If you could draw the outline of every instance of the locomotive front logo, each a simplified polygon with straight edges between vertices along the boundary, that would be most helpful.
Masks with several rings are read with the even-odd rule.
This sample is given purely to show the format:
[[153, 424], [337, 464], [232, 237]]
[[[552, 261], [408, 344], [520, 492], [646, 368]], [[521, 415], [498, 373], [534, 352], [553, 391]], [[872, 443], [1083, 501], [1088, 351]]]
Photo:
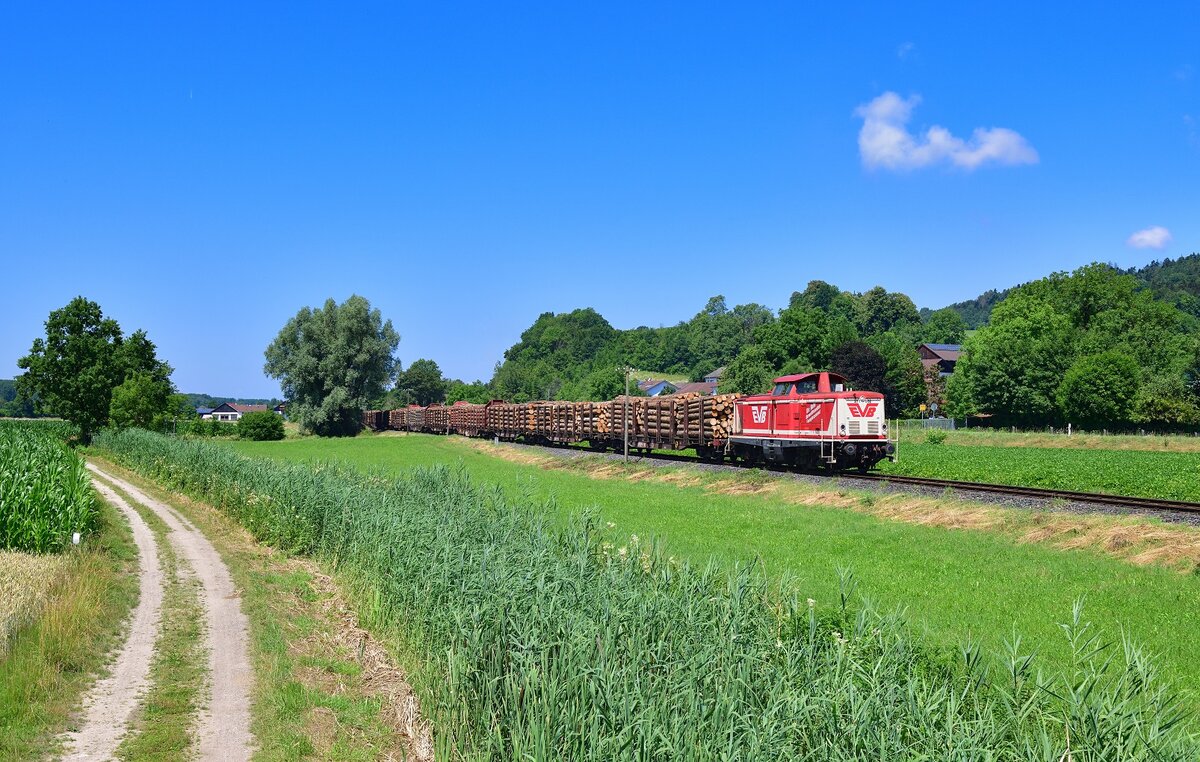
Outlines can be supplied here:
[[879, 404], [878, 402], [868, 402], [864, 403], [848, 402], [847, 407], [850, 413], [854, 417], [869, 417], [873, 415], [877, 409]]
[[752, 416], [754, 423], [759, 424], [765, 423], [767, 418], [767, 406], [756, 406], [752, 408]]

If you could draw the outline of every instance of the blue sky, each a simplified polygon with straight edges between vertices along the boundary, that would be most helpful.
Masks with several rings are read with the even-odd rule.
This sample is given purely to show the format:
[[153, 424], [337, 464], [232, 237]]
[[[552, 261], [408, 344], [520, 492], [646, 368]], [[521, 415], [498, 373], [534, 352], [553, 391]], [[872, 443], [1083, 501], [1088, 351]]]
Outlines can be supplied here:
[[127, 331], [144, 327], [173, 366], [181, 390], [245, 396], [276, 395], [278, 386], [262, 375], [263, 349], [298, 308], [361, 293], [401, 332], [400, 359], [434, 358], [450, 376], [487, 379], [501, 354], [540, 313], [593, 305], [617, 327], [671, 324], [695, 314], [712, 294], [779, 307], [814, 277], [857, 291], [881, 284], [932, 308], [1098, 259], [1128, 266], [1200, 250], [1200, 12], [1190, 3], [1079, 9], [1046, 3], [965, 6], [804, 4], [378, 4], [61, 4], [5, 3], [0, 12], [0, 377], [10, 376], [49, 312], [81, 293], [99, 302]]

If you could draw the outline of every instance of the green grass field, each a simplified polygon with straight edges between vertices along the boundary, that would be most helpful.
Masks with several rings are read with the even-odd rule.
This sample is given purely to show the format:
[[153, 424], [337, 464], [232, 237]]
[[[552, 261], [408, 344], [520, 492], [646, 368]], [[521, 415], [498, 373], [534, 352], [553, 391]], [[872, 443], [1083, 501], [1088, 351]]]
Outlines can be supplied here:
[[962, 446], [951, 445], [948, 440], [946, 444], [937, 445], [920, 442], [901, 442], [897, 463], [880, 463], [881, 473], [1105, 493], [1200, 502], [1200, 453], [1188, 452], [1039, 447], [991, 446], [985, 444]]
[[914, 620], [926, 625], [932, 642], [956, 648], [968, 635], [994, 647], [1017, 631], [1039, 651], [1046, 664], [1065, 667], [1068, 651], [1057, 624], [1067, 620], [1073, 600], [1087, 598], [1086, 615], [1114, 639], [1123, 631], [1159, 655], [1166, 671], [1189, 690], [1200, 684], [1200, 639], [1193, 637], [1200, 625], [1200, 578], [1163, 569], [1136, 567], [1093, 551], [1064, 551], [1041, 545], [1023, 543], [997, 532], [952, 530], [884, 520], [854, 510], [793, 505], [764, 496], [715, 494], [703, 485], [683, 486], [651, 481], [598, 480], [584, 474], [515, 463], [488, 456], [460, 437], [406, 436], [369, 436], [340, 440], [310, 438], [268, 443], [232, 442], [230, 446], [245, 454], [295, 461], [341, 461], [363, 469], [391, 473], [422, 464], [458, 464], [478, 479], [498, 484], [513, 495], [555, 499], [555, 510], [562, 518], [593, 507], [625, 538], [632, 534], [663, 539], [669, 553], [701, 560], [712, 557], [729, 564], [759, 559], [769, 575], [790, 576], [822, 606], [833, 602], [837, 593], [836, 567], [851, 567], [860, 581], [860, 591], [886, 607], [905, 606]]

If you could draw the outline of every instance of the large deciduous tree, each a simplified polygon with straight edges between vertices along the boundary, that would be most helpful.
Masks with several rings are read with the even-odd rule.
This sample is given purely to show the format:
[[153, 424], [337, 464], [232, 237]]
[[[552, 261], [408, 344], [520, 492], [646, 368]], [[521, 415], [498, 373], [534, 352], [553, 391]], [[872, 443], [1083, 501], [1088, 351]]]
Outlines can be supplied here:
[[749, 347], [730, 362], [720, 380], [719, 391], [725, 393], [760, 394], [768, 391], [775, 376], [775, 370], [761, 346], [755, 345]]
[[1076, 360], [1064, 376], [1057, 393], [1059, 405], [1067, 421], [1080, 425], [1094, 427], [1126, 423], [1131, 419], [1134, 401], [1140, 385], [1140, 369], [1133, 359], [1119, 352], [1109, 351], [1098, 355], [1084, 356]]
[[361, 412], [370, 400], [380, 397], [395, 376], [397, 365], [394, 353], [400, 339], [390, 320], [384, 322], [378, 309], [372, 310], [366, 298], [354, 295], [340, 305], [330, 298], [322, 308], [304, 308], [291, 318], [266, 350], [265, 373], [280, 381], [288, 406], [289, 419], [296, 421], [306, 430], [322, 436], [353, 435], [361, 426]]
[[850, 341], [836, 348], [831, 355], [830, 370], [847, 378], [855, 389], [878, 392], [887, 395], [892, 392], [887, 380], [888, 365], [886, 359], [872, 347], [862, 341]]
[[82, 441], [89, 442], [93, 433], [108, 423], [115, 388], [134, 377], [141, 378], [140, 384], [151, 393], [155, 402], [163, 404], [173, 389], [170, 382], [171, 367], [157, 358], [154, 345], [140, 329], [125, 339], [117, 322], [105, 317], [97, 303], [80, 296], [62, 308], [51, 312], [45, 324], [47, 337], [35, 339], [28, 355], [19, 359], [18, 366], [27, 371], [16, 380], [23, 398], [36, 399], [39, 410], [59, 416], [79, 426]]
[[418, 359], [411, 364], [407, 370], [399, 373], [396, 388], [401, 398], [419, 405], [425, 406], [445, 400], [448, 384], [436, 362], [428, 359]]
[[959, 313], [951, 308], [945, 308], [932, 313], [922, 329], [924, 341], [929, 343], [952, 344], [961, 344], [966, 336], [968, 325]]

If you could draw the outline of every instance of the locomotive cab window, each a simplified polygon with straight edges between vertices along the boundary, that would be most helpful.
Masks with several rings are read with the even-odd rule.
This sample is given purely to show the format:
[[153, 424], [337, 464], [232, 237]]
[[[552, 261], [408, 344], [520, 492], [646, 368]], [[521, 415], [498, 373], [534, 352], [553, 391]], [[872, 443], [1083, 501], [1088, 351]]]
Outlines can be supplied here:
[[817, 379], [807, 379], [796, 382], [796, 392], [799, 394], [809, 394], [817, 392], [818, 388]]
[[833, 391], [836, 392], [848, 391], [845, 384], [841, 383], [834, 383], [833, 386]]
[[773, 393], [773, 396], [786, 396], [791, 386], [791, 383], [776, 383]]

